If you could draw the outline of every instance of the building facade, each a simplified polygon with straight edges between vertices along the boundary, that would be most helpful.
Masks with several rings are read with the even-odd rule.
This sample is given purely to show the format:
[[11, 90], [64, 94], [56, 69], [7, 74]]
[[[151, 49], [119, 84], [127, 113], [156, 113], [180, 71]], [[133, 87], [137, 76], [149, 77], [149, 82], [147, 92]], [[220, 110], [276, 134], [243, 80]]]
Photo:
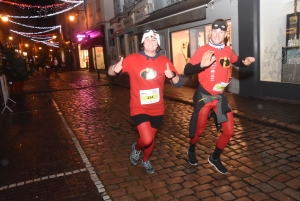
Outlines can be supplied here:
[[[296, 101], [300, 101], [299, 86], [299, 61], [298, 56], [299, 36], [299, 12], [294, 11], [300, 10], [293, 0], [217, 0], [106, 0], [98, 1], [86, 0], [82, 6], [70, 10], [74, 12], [77, 8], [77, 20], [73, 25], [66, 21], [64, 41], [70, 41], [68, 51], [78, 52], [78, 68], [101, 69], [105, 72], [109, 66], [119, 61], [120, 57], [139, 51], [142, 34], [145, 30], [154, 29], [158, 31], [161, 36], [161, 53], [170, 58], [179, 73], [183, 74], [183, 68], [197, 48], [207, 43], [211, 23], [216, 19], [221, 18], [228, 21], [230, 36], [226, 44], [232, 48], [242, 59], [248, 56], [254, 56], [257, 60], [249, 67], [241, 68], [232, 66], [232, 79], [226, 91], [247, 96], [276, 98]], [[197, 76], [183, 76], [184, 85], [193, 87], [197, 85]], [[122, 79], [129, 81], [125, 76], [118, 76], [117, 80]], [[83, 37], [80, 42], [77, 37], [81, 35]], [[270, 10], [270, 6], [275, 9]]]
[[[109, 60], [107, 52], [110, 52], [110, 46], [108, 35], [109, 37], [110, 25], [109, 21], [114, 15], [114, 3], [110, 0], [85, 0], [82, 4], [57, 17], [57, 20], [64, 25], [62, 25], [63, 29], [61, 39], [61, 43], [65, 45], [61, 47], [62, 57], [65, 58], [66, 64], [72, 66], [73, 70], [82, 69], [88, 69], [92, 71], [97, 70], [105, 70]], [[73, 21], [70, 21], [69, 16], [73, 16]]]
[[[300, 101], [299, 84], [299, 46], [299, 21], [292, 21], [295, 9], [299, 11], [299, 5], [295, 4], [295, 0], [266, 0], [262, 1], [256, 0], [162, 0], [114, 0], [115, 16], [110, 19], [112, 36], [114, 40], [114, 50], [108, 52], [111, 60], [107, 63], [116, 63], [120, 57], [139, 51], [141, 38], [144, 31], [148, 29], [156, 29], [161, 36], [161, 43], [162, 53], [171, 59], [178, 72], [182, 74], [185, 64], [194, 53], [197, 48], [208, 42], [208, 35], [212, 22], [219, 18], [225, 19], [229, 24], [230, 37], [227, 43], [240, 57], [254, 56], [257, 60], [250, 67], [240, 68], [232, 66], [232, 78], [227, 90], [230, 92], [253, 97], [268, 97], [296, 101]], [[197, 83], [197, 76], [183, 76], [184, 85], [194, 87]], [[292, 28], [295, 31], [289, 32]], [[299, 13], [295, 14], [299, 17]], [[117, 79], [125, 79], [121, 77]]]
[[[145, 30], [152, 29], [157, 30], [161, 37], [161, 53], [170, 58], [178, 72], [182, 74], [185, 65], [198, 47], [202, 46], [208, 42], [208, 35], [212, 22], [218, 18], [222, 18], [228, 21], [231, 38], [230, 36], [228, 43], [238, 54], [239, 41], [238, 40], [238, 14], [237, 10], [238, 4], [237, 0], [230, 1], [226, 0], [215, 1], [211, 0], [147, 0], [133, 1], [128, 6], [121, 0], [114, 0], [116, 16], [110, 20], [113, 31], [113, 37], [115, 41], [115, 50], [110, 53], [112, 59], [111, 63], [117, 62], [119, 58], [140, 50], [140, 43], [142, 35]], [[183, 76], [184, 81], [184, 85], [193, 87], [197, 85], [197, 76]], [[239, 92], [239, 84], [237, 79], [233, 77], [230, 85], [229, 90], [235, 93]], [[118, 9], [124, 5], [122, 10]]]

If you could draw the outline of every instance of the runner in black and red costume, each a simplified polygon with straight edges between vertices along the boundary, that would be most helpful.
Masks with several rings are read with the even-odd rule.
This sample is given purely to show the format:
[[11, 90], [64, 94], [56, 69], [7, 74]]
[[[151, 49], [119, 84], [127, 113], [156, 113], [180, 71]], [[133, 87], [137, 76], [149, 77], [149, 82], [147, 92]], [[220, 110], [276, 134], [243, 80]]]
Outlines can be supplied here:
[[160, 37], [158, 33], [154, 30], [145, 31], [141, 42], [143, 47], [139, 53], [132, 54], [123, 59], [123, 56], [117, 64], [110, 67], [108, 71], [108, 74], [113, 76], [119, 73], [128, 73], [130, 80], [130, 114], [137, 127], [140, 137], [132, 146], [132, 151], [130, 155], [130, 160], [133, 165], [137, 165], [139, 161], [142, 149], [144, 154], [142, 164], [148, 174], [152, 174], [155, 171], [149, 160], [151, 154], [154, 146], [154, 140], [156, 132], [163, 120], [164, 108], [164, 101], [163, 96], [164, 84], [166, 77], [176, 87], [182, 87], [182, 81], [180, 76], [179, 76], [170, 60], [159, 53]]
[[231, 73], [230, 68], [232, 64], [236, 66], [247, 66], [255, 61], [255, 57], [246, 57], [245, 60], [241, 60], [233, 51], [230, 47], [224, 45], [224, 41], [228, 34], [227, 30], [228, 26], [226, 21], [222, 19], [217, 19], [212, 24], [212, 28], [210, 34], [210, 39], [209, 43], [197, 49], [193, 56], [185, 67], [184, 72], [185, 75], [189, 75], [198, 74], [198, 78], [199, 84], [193, 98], [194, 108], [190, 122], [189, 135], [190, 133], [190, 146], [187, 151], [189, 163], [192, 165], [199, 165], [196, 157], [195, 146], [198, 139], [205, 130], [209, 114], [213, 110], [217, 117], [217, 123], [222, 125], [222, 132], [218, 139], [215, 150], [212, 155], [208, 158], [208, 162], [214, 166], [220, 173], [225, 174], [229, 171], [223, 165], [220, 159], [221, 153], [228, 143], [234, 132], [234, 126], [233, 115], [224, 92], [225, 87], [229, 84]]

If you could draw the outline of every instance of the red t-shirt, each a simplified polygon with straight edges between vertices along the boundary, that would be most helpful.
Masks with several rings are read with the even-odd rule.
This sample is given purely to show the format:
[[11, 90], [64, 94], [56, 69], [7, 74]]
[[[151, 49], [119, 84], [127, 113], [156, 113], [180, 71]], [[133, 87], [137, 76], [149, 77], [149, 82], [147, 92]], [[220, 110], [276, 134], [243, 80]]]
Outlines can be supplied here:
[[234, 53], [232, 49], [227, 46], [224, 47], [224, 49], [220, 50], [211, 46], [207, 44], [197, 49], [195, 53], [189, 62], [194, 65], [200, 63], [202, 59], [203, 54], [207, 51], [209, 50], [214, 51], [214, 56], [216, 60], [213, 64], [206, 68], [198, 74], [198, 80], [201, 86], [212, 95], [215, 95], [223, 93], [224, 89], [227, 85], [229, 81], [231, 72], [231, 63], [235, 63], [238, 59], [237, 55]]
[[170, 60], [166, 57], [161, 55], [154, 59], [150, 58], [147, 59], [147, 57], [139, 53], [135, 53], [128, 56], [124, 58], [122, 66], [123, 66], [122, 73], [128, 73], [130, 78], [130, 114], [131, 116], [139, 114], [147, 114], [153, 116], [160, 115], [164, 115], [164, 102], [163, 95], [164, 83], [166, 78], [164, 72], [168, 63], [170, 70], [175, 71], [177, 75], [177, 73], [173, 65]]

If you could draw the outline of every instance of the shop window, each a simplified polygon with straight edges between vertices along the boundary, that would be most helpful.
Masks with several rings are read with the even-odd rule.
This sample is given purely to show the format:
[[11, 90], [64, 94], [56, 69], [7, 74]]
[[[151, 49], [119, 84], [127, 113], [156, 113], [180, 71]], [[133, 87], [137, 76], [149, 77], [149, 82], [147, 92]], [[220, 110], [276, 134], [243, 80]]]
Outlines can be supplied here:
[[178, 73], [183, 74], [184, 67], [188, 62], [190, 57], [189, 52], [189, 30], [184, 30], [180, 31], [171, 33], [172, 59], [173, 64], [175, 67]]
[[296, 16], [293, 12], [293, 14], [289, 14], [287, 15], [286, 36], [286, 47], [282, 47], [282, 63], [281, 78], [281, 82], [291, 83], [295, 83], [299, 84], [300, 82], [300, 38], [300, 29], [299, 14], [298, 12]]
[[80, 62], [80, 68], [88, 68], [88, 64], [89, 60], [88, 50], [79, 50]]
[[93, 48], [93, 52], [94, 64], [96, 69], [105, 69], [104, 56], [103, 51], [103, 47], [99, 46], [97, 46]]

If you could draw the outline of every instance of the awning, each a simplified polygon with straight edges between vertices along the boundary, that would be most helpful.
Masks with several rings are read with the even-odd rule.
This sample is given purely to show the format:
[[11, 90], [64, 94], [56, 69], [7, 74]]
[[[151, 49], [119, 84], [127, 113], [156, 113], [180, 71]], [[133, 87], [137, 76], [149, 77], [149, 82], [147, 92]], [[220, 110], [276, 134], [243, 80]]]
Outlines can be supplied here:
[[104, 36], [100, 36], [102, 37], [90, 38], [92, 39], [86, 39], [86, 41], [82, 42], [81, 45], [81, 49], [89, 49], [96, 46], [104, 46]]
[[204, 6], [212, 0], [188, 0], [190, 1], [185, 1], [163, 9], [155, 12], [152, 14], [147, 18], [136, 25], [134, 29], [134, 33], [137, 34], [142, 32], [145, 30], [149, 29], [153, 29], [157, 30], [166, 28], [178, 25], [196, 21], [206, 19], [206, 6]]

